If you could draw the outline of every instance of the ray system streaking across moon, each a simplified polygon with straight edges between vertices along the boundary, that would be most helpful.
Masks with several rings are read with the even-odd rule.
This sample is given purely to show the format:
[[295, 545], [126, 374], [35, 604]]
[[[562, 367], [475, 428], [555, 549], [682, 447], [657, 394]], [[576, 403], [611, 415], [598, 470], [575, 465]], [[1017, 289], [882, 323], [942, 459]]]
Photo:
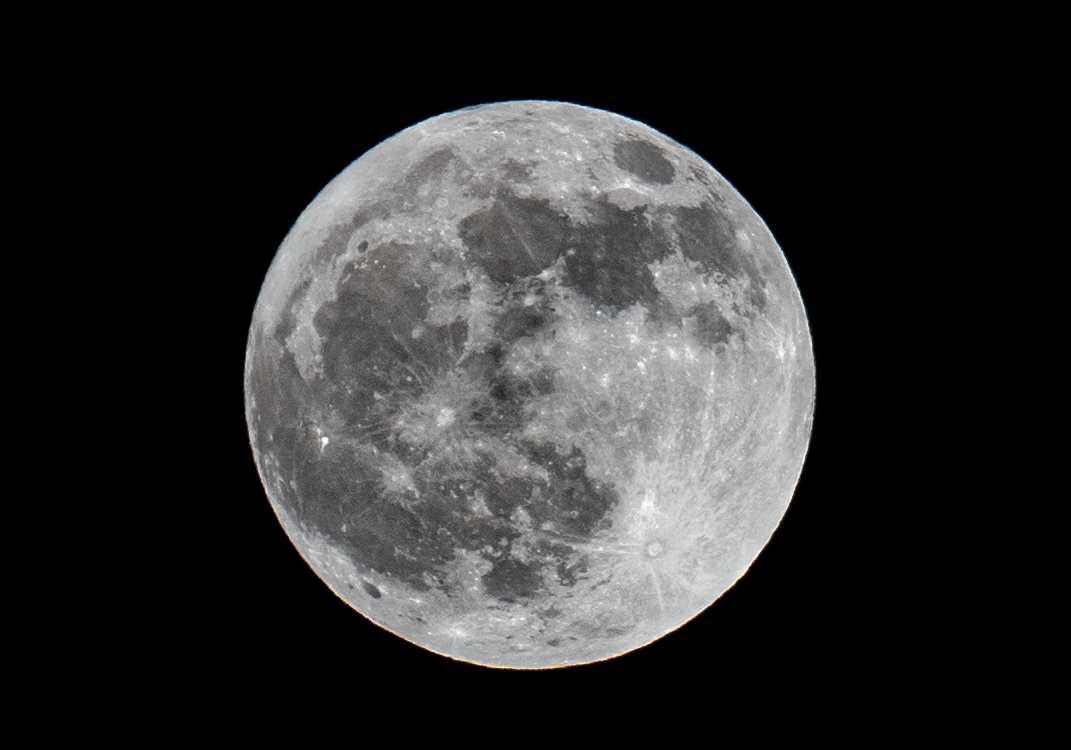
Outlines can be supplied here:
[[700, 157], [645, 125], [607, 112], [563, 103], [511, 102], [461, 110], [425, 121], [378, 145], [335, 178], [301, 215], [278, 251], [260, 292], [250, 331], [245, 370], [246, 413], [254, 456], [274, 511], [303, 558], [339, 597], [382, 627], [431, 651], [484, 666], [547, 668], [609, 659], [656, 640], [700, 613], [745, 573], [782, 519], [798, 480], [810, 435], [814, 394], [814, 368], [805, 311], [786, 260], [762, 220], [731, 186]]

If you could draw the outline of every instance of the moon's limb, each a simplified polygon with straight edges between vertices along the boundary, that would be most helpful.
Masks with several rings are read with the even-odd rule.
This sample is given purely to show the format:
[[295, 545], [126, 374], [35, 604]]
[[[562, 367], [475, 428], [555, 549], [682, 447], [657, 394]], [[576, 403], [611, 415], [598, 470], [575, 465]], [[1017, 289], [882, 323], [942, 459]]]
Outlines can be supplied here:
[[247, 416], [254, 454], [272, 506], [300, 552], [337, 595], [381, 626], [438, 653], [486, 665], [539, 668], [607, 659], [659, 638], [705, 609], [743, 574], [765, 544], [788, 506], [807, 449], [813, 408], [814, 372], [806, 315], [788, 265], [766, 226], [729, 184], [698, 156], [640, 123], [598, 110], [547, 102], [516, 102], [462, 110], [421, 123], [380, 144], [333, 180], [298, 219], [269, 269], [254, 315], [246, 361]]

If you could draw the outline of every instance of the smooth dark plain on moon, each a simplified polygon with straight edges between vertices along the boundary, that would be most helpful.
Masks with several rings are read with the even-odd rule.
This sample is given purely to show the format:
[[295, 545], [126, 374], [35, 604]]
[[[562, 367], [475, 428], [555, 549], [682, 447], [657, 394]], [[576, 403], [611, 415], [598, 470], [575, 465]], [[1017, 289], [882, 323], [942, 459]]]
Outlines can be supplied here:
[[708, 607], [747, 571], [783, 517], [799, 477], [811, 432], [815, 368], [804, 307], [784, 256], [762, 220], [729, 183], [697, 155], [643, 124], [607, 112], [569, 104], [531, 101], [486, 105], [434, 117], [382, 142], [338, 175], [298, 218], [269, 268], [253, 315], [245, 367], [246, 414], [254, 457], [274, 512], [302, 556], [334, 593], [378, 625], [428, 650], [460, 660], [494, 667], [549, 668], [605, 660], [631, 651], [670, 633]]

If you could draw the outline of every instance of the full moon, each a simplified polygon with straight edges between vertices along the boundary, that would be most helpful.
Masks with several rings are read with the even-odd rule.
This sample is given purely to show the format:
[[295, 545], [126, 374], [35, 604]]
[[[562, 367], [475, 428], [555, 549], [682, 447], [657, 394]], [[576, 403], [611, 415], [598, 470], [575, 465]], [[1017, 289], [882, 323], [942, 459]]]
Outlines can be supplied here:
[[814, 398], [814, 367], [806, 313], [788, 264], [766, 225], [732, 186], [698, 155], [639, 122], [604, 111], [563, 103], [524, 100], [470, 108], [426, 120], [382, 142], [332, 180], [297, 219], [267, 273], [253, 314], [245, 365], [245, 408], [253, 454], [272, 508], [299, 553], [334, 593], [377, 625], [432, 652], [482, 666], [550, 669], [614, 658], [657, 640], [705, 610], [746, 572], [783, 518], [799, 477], [810, 437]]

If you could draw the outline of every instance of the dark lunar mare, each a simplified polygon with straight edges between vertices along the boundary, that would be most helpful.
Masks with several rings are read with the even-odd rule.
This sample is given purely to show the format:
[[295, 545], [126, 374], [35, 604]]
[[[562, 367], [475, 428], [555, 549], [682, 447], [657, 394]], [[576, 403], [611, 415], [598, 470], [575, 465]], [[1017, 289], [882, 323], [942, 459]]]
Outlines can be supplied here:
[[569, 284], [600, 308], [614, 313], [637, 303], [659, 309], [663, 304], [648, 265], [665, 259], [678, 246], [686, 259], [698, 263], [705, 273], [724, 280], [744, 278], [749, 284], [749, 300], [760, 312], [765, 306], [765, 290], [757, 267], [751, 256], [738, 247], [732, 223], [721, 209], [709, 202], [696, 207], [683, 206], [639, 207], [628, 210], [618, 207], [603, 196], [586, 202], [586, 208], [593, 218], [587, 223], [574, 222], [552, 207], [549, 200], [518, 197], [505, 187], [500, 187], [490, 207], [470, 214], [459, 222], [459, 234], [474, 261], [482, 267], [494, 282], [510, 284], [539, 273], [564, 255]]
[[[586, 460], [580, 450], [541, 443], [519, 443], [512, 437], [523, 425], [526, 400], [553, 391], [553, 373], [545, 372], [521, 379], [503, 366], [504, 352], [514, 341], [543, 332], [554, 317], [549, 308], [522, 304], [520, 295], [505, 301], [495, 326], [499, 340], [486, 351], [466, 359], [458, 356], [468, 331], [462, 320], [448, 326], [428, 326], [426, 293], [405, 280], [401, 260], [415, 249], [393, 244], [376, 249], [377, 264], [345, 270], [333, 300], [322, 305], [313, 320], [322, 341], [324, 377], [305, 382], [287, 351], [275, 364], [258, 358], [251, 379], [251, 390], [257, 401], [260, 427], [268, 420], [272, 428], [259, 432], [259, 443], [278, 457], [281, 474], [297, 486], [287, 504], [298, 521], [328, 537], [360, 566], [403, 581], [419, 591], [434, 586], [450, 593], [443, 567], [460, 548], [477, 552], [493, 565], [483, 579], [487, 593], [507, 602], [533, 595], [544, 582], [543, 568], [566, 585], [574, 583], [577, 564], [568, 545], [526, 550], [521, 561], [512, 545], [521, 534], [515, 514], [521, 508], [536, 527], [549, 523], [558, 536], [587, 539], [617, 500], [612, 488], [592, 481], [585, 473]], [[481, 454], [475, 464], [456, 465], [431, 462], [425, 447], [409, 444], [383, 423], [408, 404], [420, 398], [437, 376], [454, 366], [466, 368], [485, 389], [474, 399], [463, 428], [472, 440], [481, 435], [512, 439], [517, 449], [547, 471], [548, 480], [504, 475], [491, 454]], [[399, 497], [383, 487], [377, 459], [359, 446], [374, 445], [380, 456], [393, 456], [412, 468], [419, 499]], [[339, 413], [345, 425], [323, 446], [309, 414]], [[479, 497], [492, 512], [484, 517], [471, 511]], [[293, 328], [291, 323], [276, 332], [283, 341]], [[420, 324], [426, 333], [414, 340], [410, 332]]]
[[[589, 223], [574, 222], [545, 200], [518, 197], [507, 186], [496, 189], [491, 206], [462, 218], [457, 231], [474, 261], [507, 290], [495, 321], [496, 344], [463, 359], [460, 355], [468, 333], [464, 321], [442, 326], [427, 325], [427, 293], [407, 277], [408, 261], [425, 250], [397, 243], [382, 245], [366, 256], [378, 262], [346, 267], [333, 300], [322, 305], [312, 320], [322, 342], [324, 376], [305, 381], [284, 344], [296, 327], [295, 311], [308, 286], [300, 285], [291, 293], [273, 336], [284, 350], [277, 361], [268, 360], [259, 331], [249, 386], [257, 405], [254, 427], [261, 450], [276, 456], [284, 487], [293, 481], [297, 488], [284, 500], [298, 521], [326, 536], [360, 566], [422, 590], [433, 587], [452, 593], [444, 569], [460, 548], [479, 554], [492, 565], [482, 580], [486, 593], [506, 603], [532, 597], [549, 581], [569, 587], [582, 578], [587, 565], [569, 541], [587, 541], [606, 521], [617, 499], [614, 487], [595, 482], [587, 475], [585, 455], [574, 446], [518, 440], [530, 398], [553, 392], [553, 371], [520, 379], [502, 365], [510, 346], [528, 336], [553, 335], [556, 313], [536, 275], [564, 257], [566, 284], [611, 315], [637, 303], [662, 316], [670, 306], [658, 292], [648, 265], [679, 250], [714, 279], [747, 278], [750, 301], [761, 310], [766, 298], [754, 261], [737, 247], [732, 223], [715, 205], [620, 208], [602, 197], [588, 201]], [[495, 456], [485, 452], [465, 464], [435, 461], [426, 445], [406, 443], [389, 419], [420, 398], [437, 378], [454, 368], [464, 368], [483, 389], [459, 417], [459, 435], [503, 439], [547, 472], [547, 479], [512, 476], [498, 467]], [[666, 185], [676, 174], [657, 148], [642, 141], [627, 141], [615, 146], [615, 162], [647, 182]], [[705, 303], [677, 316], [692, 318], [697, 342], [707, 346], [723, 345], [735, 331], [714, 305]], [[445, 149], [429, 156], [410, 174], [398, 200], [411, 198], [422, 183], [445, 176], [456, 156]], [[386, 208], [378, 204], [359, 212], [352, 221], [334, 227], [316, 254], [321, 260], [343, 253], [353, 232]], [[385, 456], [411, 468], [418, 498], [384, 486], [380, 468]], [[310, 414], [340, 414], [343, 426], [322, 446]], [[373, 599], [382, 596], [380, 589], [367, 581], [363, 590]], [[549, 532], [525, 537], [522, 526]], [[473, 512], [481, 501], [490, 513]]]
[[511, 284], [522, 278], [536, 274], [548, 267], [565, 251], [569, 224], [567, 216], [552, 209], [549, 200], [521, 198], [504, 187], [497, 191], [492, 207], [472, 213], [461, 220], [458, 226], [458, 233], [476, 262], [483, 268], [494, 282]]
[[727, 343], [734, 330], [729, 322], [722, 314], [716, 305], [711, 303], [704, 303], [695, 306], [688, 311], [695, 322], [695, 335], [698, 341], [707, 346], [714, 346]]
[[640, 139], [631, 139], [616, 143], [614, 147], [614, 161], [618, 167], [631, 173], [645, 182], [655, 184], [669, 184], [673, 182], [676, 172], [674, 166], [665, 158], [663, 150], [647, 141]]

